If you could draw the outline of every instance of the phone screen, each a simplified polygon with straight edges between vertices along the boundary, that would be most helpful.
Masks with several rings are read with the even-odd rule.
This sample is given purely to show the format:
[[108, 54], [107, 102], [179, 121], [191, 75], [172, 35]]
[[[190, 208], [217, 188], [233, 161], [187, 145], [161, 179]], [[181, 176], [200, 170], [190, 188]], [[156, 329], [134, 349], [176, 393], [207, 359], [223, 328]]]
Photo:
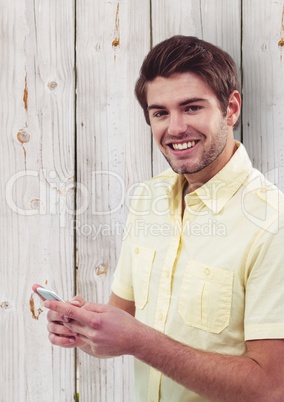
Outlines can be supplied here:
[[42, 288], [37, 288], [37, 292], [43, 297], [47, 300], [55, 300], [63, 302], [65, 302], [62, 298], [53, 291], [48, 289]]

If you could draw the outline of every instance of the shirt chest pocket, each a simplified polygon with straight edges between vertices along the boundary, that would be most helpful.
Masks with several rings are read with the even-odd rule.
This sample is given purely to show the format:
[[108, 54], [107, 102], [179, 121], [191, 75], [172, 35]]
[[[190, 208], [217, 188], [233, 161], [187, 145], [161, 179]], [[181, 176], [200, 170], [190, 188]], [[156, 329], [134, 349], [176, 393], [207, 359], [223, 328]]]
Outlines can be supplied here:
[[148, 302], [150, 280], [152, 267], [155, 254], [155, 250], [146, 247], [136, 246], [134, 245], [132, 249], [132, 277], [133, 283], [135, 304], [136, 308], [142, 310]]
[[186, 269], [183, 280], [179, 302], [179, 313], [186, 324], [198, 328], [214, 333], [219, 333], [229, 325], [231, 306], [233, 283], [233, 272], [218, 268], [202, 264], [196, 261], [190, 261]]

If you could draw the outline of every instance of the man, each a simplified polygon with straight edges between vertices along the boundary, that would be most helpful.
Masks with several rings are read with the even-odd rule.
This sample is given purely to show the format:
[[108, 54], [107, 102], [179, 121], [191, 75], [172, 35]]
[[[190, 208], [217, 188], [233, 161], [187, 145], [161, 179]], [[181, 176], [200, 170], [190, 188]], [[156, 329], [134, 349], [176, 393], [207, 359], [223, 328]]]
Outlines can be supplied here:
[[241, 106], [240, 91], [235, 64], [229, 55], [213, 45], [193, 37], [175, 36], [161, 43], [152, 49], [144, 61], [135, 91], [158, 146], [170, 165], [170, 169], [142, 185], [138, 190], [127, 221], [128, 235], [123, 242], [121, 255], [115, 275], [109, 305], [90, 304], [78, 297], [70, 304], [47, 302], [50, 340], [53, 344], [65, 347], [78, 347], [95, 357], [127, 355], [135, 356], [135, 401], [182, 402], [186, 401], [275, 402], [284, 401], [284, 255], [282, 251], [284, 227], [283, 195], [257, 171], [253, 169], [244, 147], [233, 139], [233, 128], [237, 125]]

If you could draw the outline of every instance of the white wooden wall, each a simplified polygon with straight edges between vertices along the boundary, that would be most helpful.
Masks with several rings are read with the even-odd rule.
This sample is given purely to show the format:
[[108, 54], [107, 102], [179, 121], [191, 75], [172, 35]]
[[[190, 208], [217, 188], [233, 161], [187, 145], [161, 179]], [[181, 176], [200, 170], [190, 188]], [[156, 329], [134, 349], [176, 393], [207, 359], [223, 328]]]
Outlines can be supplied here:
[[142, 60], [152, 45], [174, 34], [194, 35], [221, 46], [234, 57], [242, 74], [244, 103], [242, 131], [236, 133], [237, 138], [242, 138], [256, 166], [284, 190], [284, 4], [284, 0], [139, 0], [0, 0], [0, 122], [1, 132], [0, 183], [1, 188], [0, 207], [0, 332], [1, 336], [0, 402], [73, 401], [77, 392], [81, 402], [132, 402], [132, 360], [126, 357], [101, 361], [71, 350], [63, 350], [51, 346], [47, 340], [46, 315], [39, 300], [32, 294], [31, 285], [36, 282], [48, 285], [68, 299], [77, 293], [92, 301], [107, 303], [112, 278], [119, 252], [128, 203], [136, 183], [148, 178], [162, 170], [166, 165], [152, 143], [151, 134], [143, 119], [143, 114], [134, 98], [133, 89]]

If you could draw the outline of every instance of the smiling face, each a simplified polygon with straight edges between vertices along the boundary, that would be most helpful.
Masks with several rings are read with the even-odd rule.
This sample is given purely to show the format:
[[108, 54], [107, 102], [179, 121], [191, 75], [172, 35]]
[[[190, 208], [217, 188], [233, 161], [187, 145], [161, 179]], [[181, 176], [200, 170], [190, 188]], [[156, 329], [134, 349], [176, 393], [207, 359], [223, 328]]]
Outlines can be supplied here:
[[228, 102], [228, 107], [226, 117], [221, 111], [219, 102], [214, 92], [200, 77], [193, 73], [178, 73], [166, 78], [159, 76], [147, 84], [147, 99], [150, 122], [153, 134], [159, 148], [175, 172], [184, 174], [189, 181], [194, 177], [205, 182], [215, 175], [230, 159], [234, 151], [233, 126], [239, 116], [240, 106], [240, 99], [238, 91], [234, 91]]

